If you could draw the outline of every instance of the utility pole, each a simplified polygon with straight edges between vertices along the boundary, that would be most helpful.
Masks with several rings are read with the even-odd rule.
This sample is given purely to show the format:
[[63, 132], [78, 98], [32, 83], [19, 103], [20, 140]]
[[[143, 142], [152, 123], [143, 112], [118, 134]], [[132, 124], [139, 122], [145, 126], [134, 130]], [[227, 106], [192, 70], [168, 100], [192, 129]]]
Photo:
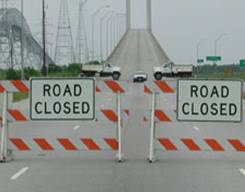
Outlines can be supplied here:
[[49, 75], [47, 73], [46, 57], [46, 38], [45, 19], [46, 21], [45, 17], [46, 19], [45, 10], [45, 0], [42, 0], [42, 29], [43, 45], [43, 59], [42, 74], [45, 76]]

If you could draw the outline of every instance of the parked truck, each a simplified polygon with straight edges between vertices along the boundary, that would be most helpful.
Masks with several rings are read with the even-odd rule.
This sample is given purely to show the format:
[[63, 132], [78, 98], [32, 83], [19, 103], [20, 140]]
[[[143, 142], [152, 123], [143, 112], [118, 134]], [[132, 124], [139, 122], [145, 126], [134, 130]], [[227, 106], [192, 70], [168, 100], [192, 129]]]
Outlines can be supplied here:
[[99, 75], [97, 76], [106, 77], [112, 77], [114, 81], [115, 80], [119, 80], [121, 75], [121, 72], [120, 67], [114, 66], [108, 63], [104, 62], [105, 63], [93, 62], [89, 62], [91, 63], [83, 64], [82, 63], [81, 71], [81, 75], [82, 77], [86, 76], [93, 77]]
[[153, 68], [154, 77], [156, 80], [160, 80], [164, 77], [191, 77], [193, 73], [193, 65], [175, 65], [174, 63], [170, 62], [171, 63], [167, 63], [160, 66], [154, 67]]

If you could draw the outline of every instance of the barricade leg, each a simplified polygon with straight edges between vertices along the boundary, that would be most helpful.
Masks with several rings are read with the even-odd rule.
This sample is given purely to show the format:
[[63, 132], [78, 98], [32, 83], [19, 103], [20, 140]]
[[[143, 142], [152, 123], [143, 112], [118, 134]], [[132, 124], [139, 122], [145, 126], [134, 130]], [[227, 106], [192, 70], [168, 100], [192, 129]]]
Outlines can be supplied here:
[[155, 115], [156, 99], [156, 94], [155, 91], [152, 95], [152, 106], [151, 113], [150, 130], [150, 138], [149, 155], [148, 160], [151, 164], [152, 163], [156, 161], [155, 152]]
[[2, 118], [2, 122], [1, 139], [0, 158], [0, 162], [4, 163], [10, 160], [11, 155], [11, 151], [9, 150], [8, 149], [8, 137], [9, 139], [8, 132], [8, 122], [7, 118], [8, 102], [8, 92], [5, 91], [3, 95], [3, 101]]
[[117, 112], [118, 116], [117, 129], [118, 147], [117, 159], [119, 163], [120, 163], [124, 161], [122, 150], [122, 124], [121, 109], [121, 93], [117, 93]]

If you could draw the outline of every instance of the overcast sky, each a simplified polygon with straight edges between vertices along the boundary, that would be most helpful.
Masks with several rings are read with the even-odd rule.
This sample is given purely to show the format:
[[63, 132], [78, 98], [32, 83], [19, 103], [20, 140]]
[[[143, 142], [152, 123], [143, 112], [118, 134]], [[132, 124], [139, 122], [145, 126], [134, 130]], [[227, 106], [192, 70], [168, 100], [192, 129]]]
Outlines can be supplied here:
[[[238, 62], [240, 58], [245, 58], [245, 29], [244, 14], [245, 0], [156, 0], [152, 0], [153, 24], [153, 31], [163, 48], [175, 63], [194, 63], [196, 55], [196, 47], [197, 43], [200, 39], [204, 39], [200, 47], [200, 55], [203, 57], [214, 54], [214, 40], [223, 33], [228, 34], [220, 40], [218, 44], [218, 54], [223, 56], [223, 63], [231, 63]], [[37, 35], [40, 30], [41, 12], [41, 0], [25, 0], [25, 15], [33, 33]], [[90, 33], [91, 14], [101, 5], [110, 4], [112, 9], [118, 12], [125, 12], [125, 0], [88, 0], [85, 13], [86, 17], [88, 33]], [[132, 28], [145, 28], [145, 0], [132, 0]], [[57, 22], [59, 7], [59, 0], [46, 0], [48, 8], [47, 13], [50, 25], [49, 30], [54, 35], [49, 37], [49, 41], [54, 42], [56, 34]], [[73, 36], [76, 37], [77, 26], [78, 0], [68, 0], [73, 32]], [[20, 0], [16, 0], [15, 6], [18, 6]]]

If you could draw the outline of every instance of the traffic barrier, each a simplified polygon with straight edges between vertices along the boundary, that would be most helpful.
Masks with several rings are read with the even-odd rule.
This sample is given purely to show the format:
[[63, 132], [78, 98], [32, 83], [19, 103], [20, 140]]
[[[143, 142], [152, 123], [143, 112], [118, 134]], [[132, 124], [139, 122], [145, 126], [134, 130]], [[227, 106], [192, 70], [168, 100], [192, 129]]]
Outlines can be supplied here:
[[[155, 122], [162, 123], [166, 123], [175, 122], [177, 121], [176, 116], [176, 110], [169, 110], [155, 109]], [[151, 113], [150, 111], [148, 112], [146, 112], [143, 118], [144, 123], [145, 122], [149, 122], [150, 121], [150, 117]]]
[[149, 81], [144, 84], [144, 93], [150, 94], [155, 93], [156, 93], [173, 94], [177, 88], [177, 86], [176, 81], [170, 80], [172, 81]]
[[[111, 80], [105, 80], [101, 81], [96, 81], [96, 92], [99, 93], [105, 92], [118, 93], [125, 93], [128, 88], [128, 83], [126, 82], [122, 82]], [[0, 84], [0, 93], [4, 93], [6, 91], [10, 93], [18, 92], [25, 93], [29, 92], [30, 86], [30, 85], [29, 81], [15, 80], [12, 80], [8, 81], [1, 81]]]
[[245, 140], [243, 141], [239, 139], [230, 138], [226, 139], [205, 138], [202, 139], [198, 138], [159, 138], [155, 139], [157, 140], [155, 149], [157, 150], [172, 151], [184, 151], [197, 152], [201, 151], [220, 152], [230, 151], [241, 152], [245, 152]]
[[170, 122], [176, 121], [176, 113], [175, 115], [176, 110], [174, 109], [168, 110], [170, 109], [160, 109], [156, 107], [157, 95], [160, 94], [166, 94], [170, 95], [171, 93], [175, 98], [176, 96], [177, 84], [176, 80], [172, 80], [168, 81], [162, 80], [164, 81], [150, 81], [145, 83], [144, 86], [144, 93], [146, 94], [150, 94], [152, 98], [151, 101], [151, 107], [150, 116], [148, 112], [145, 116], [144, 114], [143, 121], [146, 122], [150, 122], [150, 135], [149, 154], [148, 159], [150, 163], [154, 162], [156, 158], [155, 156], [156, 148], [156, 130], [155, 126], [157, 122], [168, 123], [172, 123]]
[[[98, 121], [103, 120], [111, 122], [118, 122], [119, 117], [118, 116], [117, 112], [111, 109], [101, 109], [99, 115], [97, 116], [98, 120]], [[124, 119], [128, 119], [130, 114], [130, 113], [128, 109], [124, 109], [122, 112]]]
[[[112, 109], [100, 109], [96, 111], [96, 121], [100, 121], [111, 122], [115, 123], [119, 120], [118, 119], [117, 111]], [[7, 118], [9, 122], [25, 122], [30, 121], [29, 115], [28, 112], [23, 112], [17, 109], [8, 109], [7, 112], [8, 113]], [[124, 118], [127, 119], [129, 118], [129, 115], [130, 113], [128, 109], [124, 109], [122, 112]], [[2, 121], [2, 117], [0, 115], [0, 122]]]
[[0, 84], [0, 93], [8, 92], [11, 93], [18, 92], [25, 93], [29, 92], [29, 82], [27, 81], [16, 80], [13, 80], [9, 81], [1, 81]]
[[118, 149], [118, 143], [117, 139], [113, 138], [96, 139], [92, 138], [58, 138], [54, 139], [40, 138], [10, 138], [9, 140], [13, 150], [16, 151], [97, 151], [108, 150], [117, 151]]
[[[151, 110], [144, 113], [143, 121], [150, 124], [150, 135], [149, 152], [148, 159], [151, 164], [156, 160], [156, 151], [188, 151], [197, 152], [202, 151], [221, 152], [230, 151], [241, 152], [245, 152], [245, 140], [238, 139], [234, 138], [223, 139], [211, 138], [175, 138], [161, 137], [157, 135], [156, 126], [157, 123], [164, 123], [166, 126], [170, 123], [177, 122], [176, 110], [175, 106], [168, 106], [163, 103], [166, 102], [166, 98], [176, 97], [177, 84], [177, 80], [167, 80], [163, 81], [149, 81], [144, 84], [144, 93], [151, 95]], [[161, 106], [158, 106], [160, 102]]]
[[122, 82], [110, 80], [105, 80], [103, 81], [97, 81], [96, 84], [96, 92], [99, 93], [104, 92], [121, 93], [125, 93], [128, 88], [128, 83], [126, 82]]
[[[0, 81], [0, 91], [3, 95], [2, 103], [3, 105], [2, 112], [2, 116], [0, 116], [0, 120], [2, 125], [2, 130], [0, 147], [0, 162], [6, 162], [12, 159], [11, 158], [12, 150], [16, 151], [36, 151], [34, 150], [49, 151], [63, 150], [66, 151], [102, 151], [104, 150], [117, 151], [117, 158], [118, 162], [123, 162], [122, 143], [122, 121], [124, 118], [128, 118], [130, 113], [128, 109], [121, 109], [121, 94], [126, 93], [128, 86], [126, 82], [119, 82], [110, 80], [100, 81], [96, 82], [96, 91], [101, 97], [103, 93], [111, 93], [116, 96], [116, 110], [112, 109], [98, 109], [96, 113], [96, 121], [104, 120], [107, 122], [116, 123], [117, 125], [116, 138], [58, 138], [52, 139], [35, 137], [33, 138], [27, 138], [19, 137], [9, 138], [8, 123], [13, 122], [25, 122], [30, 121], [29, 114], [21, 111], [17, 109], [11, 109], [8, 107], [9, 93], [13, 93], [17, 92], [22, 93], [28, 93], [30, 90], [30, 81], [11, 80], [13, 81]], [[13, 149], [9, 148], [12, 147]]]

